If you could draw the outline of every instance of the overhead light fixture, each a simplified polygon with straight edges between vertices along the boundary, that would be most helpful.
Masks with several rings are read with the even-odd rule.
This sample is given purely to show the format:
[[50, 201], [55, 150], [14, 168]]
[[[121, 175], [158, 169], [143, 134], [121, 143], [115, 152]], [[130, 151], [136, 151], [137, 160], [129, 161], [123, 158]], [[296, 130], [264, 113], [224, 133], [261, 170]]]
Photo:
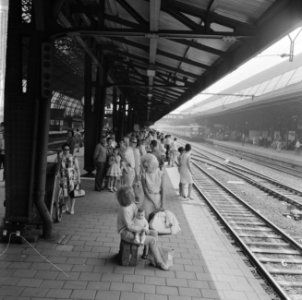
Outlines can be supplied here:
[[147, 69], [147, 76], [150, 77], [154, 77], [155, 75], [155, 70], [153, 69]]
[[148, 93], [147, 95], [148, 99], [151, 99], [153, 95], [152, 93]]

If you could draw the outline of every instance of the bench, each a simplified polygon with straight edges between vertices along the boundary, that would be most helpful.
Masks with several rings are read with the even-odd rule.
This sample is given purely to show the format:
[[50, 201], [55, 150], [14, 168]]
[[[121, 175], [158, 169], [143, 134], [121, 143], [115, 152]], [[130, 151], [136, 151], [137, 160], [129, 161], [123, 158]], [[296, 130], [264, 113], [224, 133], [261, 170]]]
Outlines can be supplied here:
[[125, 266], [135, 266], [137, 265], [138, 257], [138, 250], [140, 245], [138, 244], [132, 243], [127, 241], [121, 240], [120, 244], [119, 255], [118, 253], [119, 261], [120, 265]]

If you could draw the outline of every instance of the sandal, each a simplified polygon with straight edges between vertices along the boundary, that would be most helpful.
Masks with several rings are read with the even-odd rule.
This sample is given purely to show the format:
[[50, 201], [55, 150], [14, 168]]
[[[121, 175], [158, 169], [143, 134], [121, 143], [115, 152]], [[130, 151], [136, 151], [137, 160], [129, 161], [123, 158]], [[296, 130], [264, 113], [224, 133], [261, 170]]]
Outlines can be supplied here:
[[158, 263], [157, 266], [159, 268], [162, 270], [167, 271], [169, 270], [169, 267], [164, 263]]

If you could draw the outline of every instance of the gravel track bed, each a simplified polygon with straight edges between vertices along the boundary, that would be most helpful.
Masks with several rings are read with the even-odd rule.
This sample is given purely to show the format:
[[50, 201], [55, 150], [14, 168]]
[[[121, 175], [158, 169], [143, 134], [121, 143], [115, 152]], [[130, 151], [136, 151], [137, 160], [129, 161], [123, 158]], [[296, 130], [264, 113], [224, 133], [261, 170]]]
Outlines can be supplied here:
[[[273, 197], [242, 180], [228, 173], [223, 173], [215, 168], [208, 168], [211, 174], [219, 179], [240, 197], [275, 224], [302, 244], [302, 220], [297, 221], [290, 217], [286, 216], [286, 215], [290, 214], [291, 206], [287, 203]], [[271, 177], [298, 190], [302, 190], [302, 186], [301, 179], [271, 169], [252, 162], [246, 161], [242, 158], [237, 157], [224, 154], [217, 150], [217, 154], [218, 154], [224, 157], [228, 163], [232, 161], [235, 163], [241, 164], [263, 174]], [[243, 184], [233, 183], [237, 181], [242, 181]], [[213, 148], [205, 148], [210, 149], [213, 151]]]

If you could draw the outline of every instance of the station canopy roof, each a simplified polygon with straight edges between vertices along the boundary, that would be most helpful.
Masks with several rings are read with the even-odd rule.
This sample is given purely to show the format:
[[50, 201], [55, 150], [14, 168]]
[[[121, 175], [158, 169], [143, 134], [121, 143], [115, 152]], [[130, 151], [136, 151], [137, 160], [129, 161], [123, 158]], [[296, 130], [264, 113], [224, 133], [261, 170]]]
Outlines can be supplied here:
[[51, 31], [57, 48], [56, 63], [65, 77], [65, 81], [58, 77], [56, 84], [56, 92], [65, 94], [72, 98], [82, 99], [84, 88], [79, 85], [84, 76], [84, 58], [86, 54], [97, 64], [107, 65], [107, 103], [111, 102], [114, 87], [127, 98], [141, 118], [141, 122], [148, 121], [153, 123], [189, 100], [194, 96], [230, 72], [275, 41], [302, 23], [302, 1], [298, 0], [182, 0], [57, 0], [50, 1], [56, 22]]
[[192, 115], [207, 116], [213, 115], [226, 114], [229, 110], [232, 111], [246, 110], [252, 107], [257, 108], [279, 103], [284, 101], [288, 104], [291, 102], [301, 102], [302, 78], [302, 53], [294, 57], [293, 61], [285, 61], [251, 77], [231, 87], [224, 90], [217, 95], [213, 96], [206, 100], [189, 108], [183, 112], [182, 118], [192, 118]]

